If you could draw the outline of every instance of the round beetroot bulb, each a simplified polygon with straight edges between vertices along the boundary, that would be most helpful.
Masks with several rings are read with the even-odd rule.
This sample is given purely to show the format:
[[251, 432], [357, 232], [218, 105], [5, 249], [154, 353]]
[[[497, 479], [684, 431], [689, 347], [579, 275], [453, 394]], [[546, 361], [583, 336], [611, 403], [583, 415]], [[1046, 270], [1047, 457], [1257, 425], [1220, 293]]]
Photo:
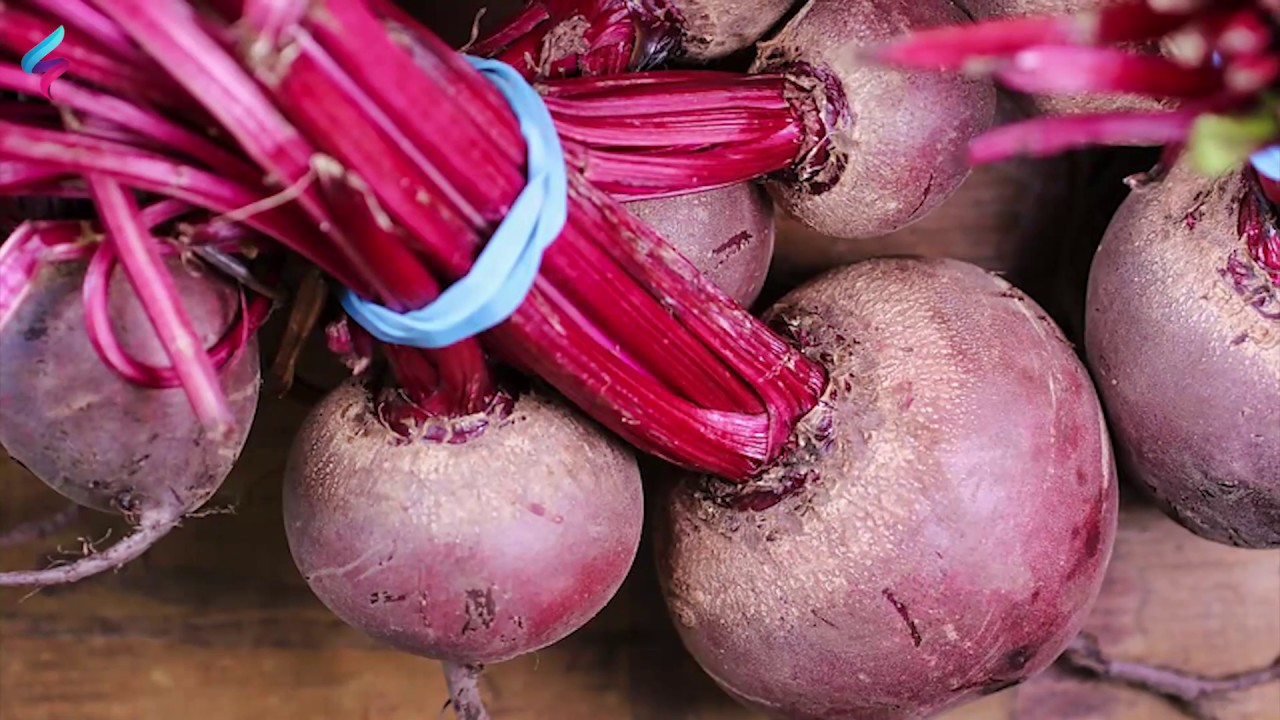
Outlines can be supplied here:
[[1094, 261], [1089, 281], [1084, 344], [1108, 413], [1123, 468], [1150, 491], [1175, 519], [1204, 538], [1246, 547], [1280, 548], [1280, 288], [1254, 260], [1236, 225], [1243, 202], [1252, 202], [1256, 187], [1240, 171], [1217, 180], [1202, 177], [1180, 164], [1161, 182], [1134, 192], [1115, 216]]
[[831, 131], [830, 152], [812, 177], [806, 159], [797, 170], [800, 179], [785, 176], [768, 183], [778, 207], [820, 233], [845, 238], [872, 237], [892, 232], [926, 216], [958, 188], [969, 173], [967, 143], [992, 125], [997, 97], [991, 81], [972, 81], [952, 74], [903, 71], [862, 62], [857, 49], [896, 38], [914, 30], [968, 22], [968, 17], [948, 0], [811, 0], [774, 37], [760, 44], [753, 72], [785, 72], [801, 64], [810, 70], [799, 73]]
[[825, 402], [800, 424], [794, 456], [748, 491], [705, 481], [680, 483], [662, 506], [657, 539], [660, 573], [671, 613], [690, 653], [725, 690], [772, 717], [796, 720], [879, 720], [918, 718], [1021, 681], [1048, 666], [1080, 628], [1100, 587], [1115, 533], [1118, 498], [1113, 462], [1099, 403], [1083, 366], [1059, 331], [1030, 300], [999, 278], [957, 260], [871, 260], [824, 276], [784, 298], [767, 316], [830, 366], [831, 382]]
[[487, 423], [487, 429], [464, 442], [452, 443], [393, 433], [382, 421], [367, 389], [354, 380], [337, 388], [313, 410], [298, 434], [287, 465], [284, 495], [285, 527], [295, 562], [315, 594], [340, 618], [373, 637], [408, 652], [461, 665], [478, 665], [507, 659], [553, 644], [592, 618], [615, 593], [630, 568], [638, 546], [643, 515], [643, 500], [636, 460], [622, 445], [564, 406], [530, 392], [520, 397], [510, 412], [459, 420], [472, 432]]
[[[81, 291], [86, 267], [80, 263], [56, 263], [42, 266], [28, 295], [0, 335], [0, 445], [51, 488], [84, 506], [135, 517], [154, 514], [179, 515], [196, 509], [211, 497], [228, 474], [242, 449], [256, 411], [260, 382], [258, 349], [254, 340], [222, 370], [221, 377], [237, 422], [237, 435], [223, 447], [209, 440], [182, 388], [151, 389], [123, 380], [99, 358], [87, 336]], [[213, 345], [232, 323], [241, 304], [235, 288], [173, 261], [167, 264], [197, 334], [207, 347]], [[138, 361], [166, 367], [170, 362], [122, 269], [114, 272], [109, 295], [109, 312], [120, 345]]]

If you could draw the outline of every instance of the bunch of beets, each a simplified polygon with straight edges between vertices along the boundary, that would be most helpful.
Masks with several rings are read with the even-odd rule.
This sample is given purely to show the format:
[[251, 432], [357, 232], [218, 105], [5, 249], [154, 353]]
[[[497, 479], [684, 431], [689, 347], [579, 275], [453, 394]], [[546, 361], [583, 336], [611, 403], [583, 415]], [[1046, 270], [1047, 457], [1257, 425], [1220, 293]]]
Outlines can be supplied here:
[[[0, 573], [0, 585], [37, 587], [77, 581], [133, 561], [210, 499], [238, 460], [260, 400], [259, 332], [273, 315], [287, 321], [272, 371], [287, 387], [309, 338], [320, 338], [345, 369], [296, 432], [284, 479], [284, 520], [295, 563], [316, 595], [344, 621], [401, 650], [443, 661], [459, 718], [487, 718], [476, 684], [482, 667], [554, 644], [593, 618], [620, 588], [648, 531], [671, 616], [691, 654], [728, 694], [772, 717], [818, 720], [920, 718], [1027, 680], [1071, 649], [1103, 582], [1116, 533], [1120, 482], [1143, 489], [1184, 528], [1213, 542], [1280, 550], [1280, 162], [1280, 0], [545, 0], [442, 3], [404, 0], [5, 0], [0, 7], [0, 442], [16, 461], [77, 504], [126, 516], [134, 533], [68, 565]], [[495, 327], [441, 348], [392, 344], [345, 314], [339, 290], [402, 314], [425, 307], [466, 275], [529, 181], [530, 142], [505, 96], [470, 63], [477, 56], [503, 61], [533, 86], [555, 125], [568, 175], [568, 217], [518, 310]], [[61, 25], [60, 75], [49, 83], [21, 59]], [[1103, 146], [1154, 147], [1139, 174], [1119, 173]], [[1189, 676], [1165, 673], [1147, 688], [1176, 697]]]

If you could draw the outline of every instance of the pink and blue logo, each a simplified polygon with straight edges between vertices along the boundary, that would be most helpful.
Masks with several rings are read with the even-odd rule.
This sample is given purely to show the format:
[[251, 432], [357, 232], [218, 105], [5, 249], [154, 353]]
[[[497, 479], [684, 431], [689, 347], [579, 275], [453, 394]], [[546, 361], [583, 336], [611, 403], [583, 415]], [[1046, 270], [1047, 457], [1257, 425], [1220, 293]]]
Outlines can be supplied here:
[[65, 35], [64, 26], [59, 27], [24, 55], [21, 61], [22, 70], [29, 74], [38, 74], [42, 76], [41, 89], [45, 97], [51, 99], [50, 90], [52, 83], [69, 69], [70, 65], [67, 60], [59, 58], [44, 60], [50, 53], [60, 45]]

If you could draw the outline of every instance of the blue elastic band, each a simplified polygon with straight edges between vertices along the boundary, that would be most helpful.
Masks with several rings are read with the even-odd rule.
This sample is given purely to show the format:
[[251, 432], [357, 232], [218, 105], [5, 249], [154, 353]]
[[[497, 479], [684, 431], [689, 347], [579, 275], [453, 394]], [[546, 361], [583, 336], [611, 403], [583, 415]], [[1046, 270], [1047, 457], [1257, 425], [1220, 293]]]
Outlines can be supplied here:
[[1257, 152], [1251, 156], [1251, 162], [1255, 169], [1262, 175], [1272, 180], [1280, 181], [1280, 146], [1271, 146]]
[[480, 253], [467, 275], [458, 280], [425, 308], [399, 314], [344, 289], [340, 300], [348, 315], [378, 340], [391, 344], [423, 348], [442, 348], [484, 332], [508, 319], [525, 300], [540, 269], [543, 253], [559, 235], [567, 220], [568, 183], [562, 147], [551, 116], [538, 93], [513, 67], [499, 61], [463, 56], [504, 94], [517, 118], [528, 149], [528, 182], [506, 216]]

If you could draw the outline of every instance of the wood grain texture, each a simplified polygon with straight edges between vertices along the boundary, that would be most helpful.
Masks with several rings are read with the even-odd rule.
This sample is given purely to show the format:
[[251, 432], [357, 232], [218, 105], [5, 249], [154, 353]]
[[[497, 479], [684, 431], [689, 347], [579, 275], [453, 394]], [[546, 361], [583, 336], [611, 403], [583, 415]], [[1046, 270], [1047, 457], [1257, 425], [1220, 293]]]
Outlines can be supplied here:
[[[441, 718], [445, 687], [435, 664], [385, 650], [341, 624], [312, 597], [290, 561], [279, 516], [279, 481], [289, 438], [304, 409], [297, 402], [267, 399], [240, 467], [213, 505], [237, 507], [235, 513], [193, 519], [149, 555], [121, 573], [26, 597], [19, 591], [0, 592], [0, 717], [4, 720], [413, 720]], [[1147, 507], [1127, 512], [1112, 575], [1091, 625], [1107, 651], [1128, 659], [1156, 661], [1208, 672], [1228, 672], [1262, 664], [1280, 652], [1280, 553], [1232, 550], [1195, 539]], [[489, 669], [482, 684], [495, 720], [616, 718], [634, 720], [760, 720], [724, 697], [681, 650], [657, 593], [646, 547], [632, 577], [602, 615], [569, 640], [536, 655]], [[949, 714], [948, 720], [1172, 720], [1182, 717], [1163, 702], [1130, 690], [1060, 678], [1043, 678]], [[60, 508], [63, 502], [10, 461], [0, 459], [0, 529]], [[4, 568], [35, 567], [58, 545], [75, 548], [77, 536], [99, 537], [122, 526], [92, 513], [61, 535], [0, 551]], [[1274, 720], [1280, 716], [1280, 688], [1272, 685], [1218, 704], [1223, 720]]]

